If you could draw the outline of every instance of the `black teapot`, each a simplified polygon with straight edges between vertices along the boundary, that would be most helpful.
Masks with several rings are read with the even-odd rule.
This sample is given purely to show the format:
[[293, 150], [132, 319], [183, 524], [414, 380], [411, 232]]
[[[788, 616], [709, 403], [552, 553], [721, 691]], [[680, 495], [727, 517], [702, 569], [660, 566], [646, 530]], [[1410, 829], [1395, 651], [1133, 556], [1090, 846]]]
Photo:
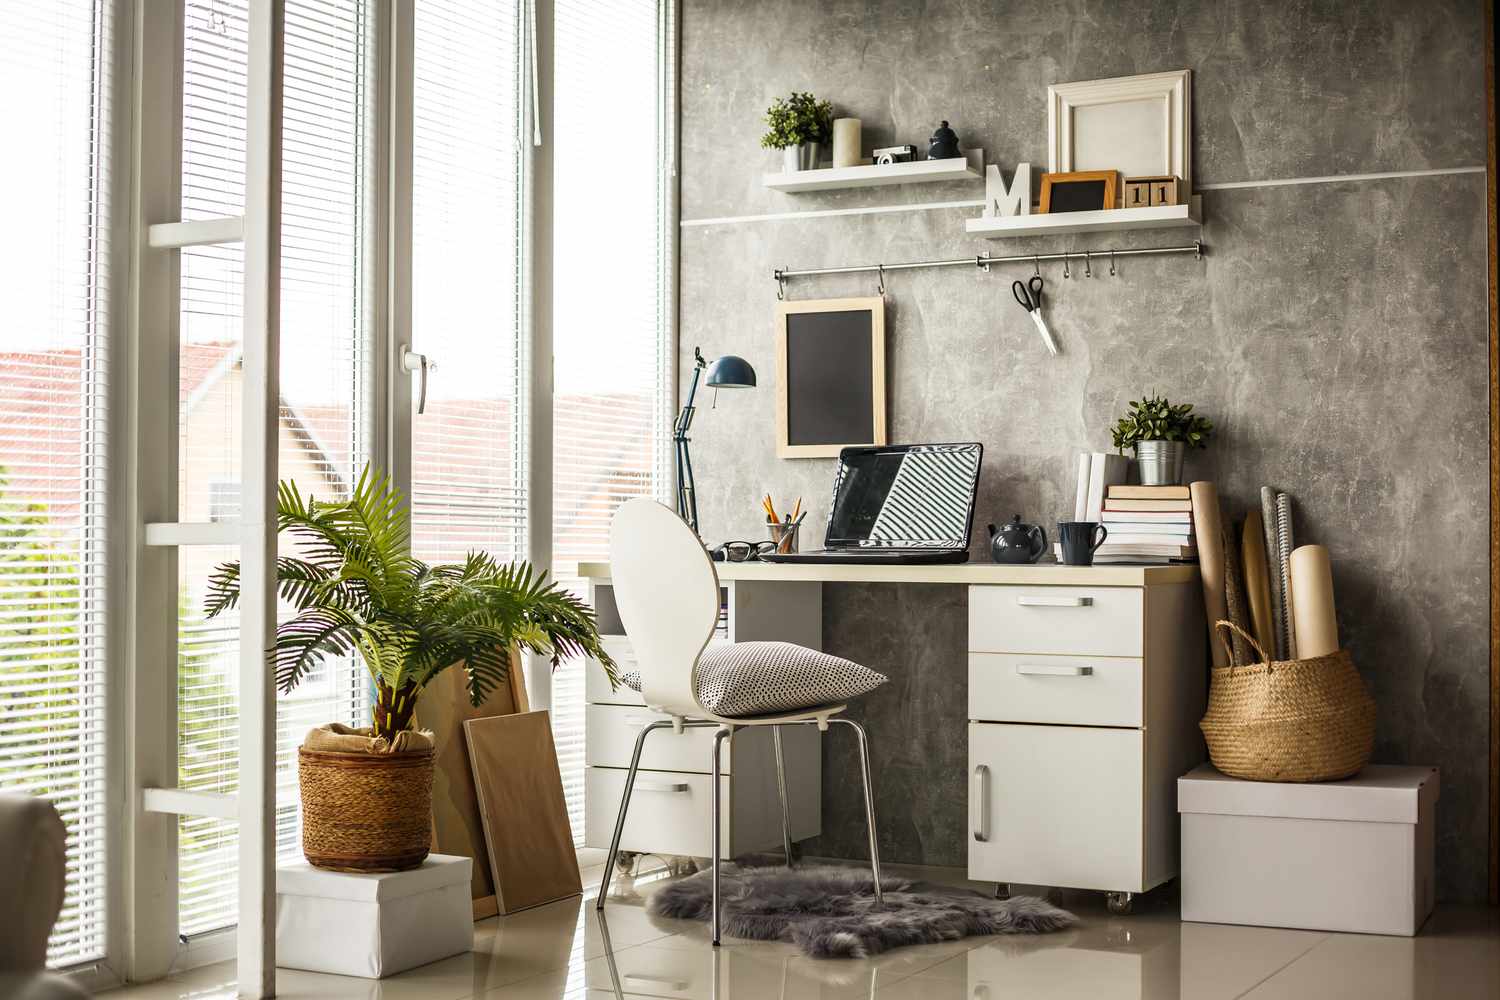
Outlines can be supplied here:
[[948, 120], [943, 120], [930, 139], [927, 158], [932, 160], [956, 158], [961, 156], [958, 137], [955, 131], [950, 128]]
[[1041, 526], [1022, 523], [1020, 514], [1016, 514], [1010, 523], [999, 529], [993, 524], [988, 525], [990, 536], [993, 562], [1003, 564], [1025, 564], [1037, 562], [1047, 550], [1048, 540], [1044, 530]]

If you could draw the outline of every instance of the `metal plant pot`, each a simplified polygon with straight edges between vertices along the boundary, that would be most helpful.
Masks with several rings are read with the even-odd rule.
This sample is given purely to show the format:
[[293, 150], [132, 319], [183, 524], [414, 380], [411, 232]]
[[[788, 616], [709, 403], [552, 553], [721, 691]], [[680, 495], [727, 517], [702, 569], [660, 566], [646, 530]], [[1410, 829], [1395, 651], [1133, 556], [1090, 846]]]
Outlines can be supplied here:
[[1179, 485], [1182, 481], [1186, 442], [1153, 440], [1137, 442], [1136, 453], [1141, 485], [1152, 486]]
[[796, 146], [791, 146], [783, 148], [784, 162], [784, 171], [788, 173], [816, 169], [819, 162], [820, 142], [807, 142]]

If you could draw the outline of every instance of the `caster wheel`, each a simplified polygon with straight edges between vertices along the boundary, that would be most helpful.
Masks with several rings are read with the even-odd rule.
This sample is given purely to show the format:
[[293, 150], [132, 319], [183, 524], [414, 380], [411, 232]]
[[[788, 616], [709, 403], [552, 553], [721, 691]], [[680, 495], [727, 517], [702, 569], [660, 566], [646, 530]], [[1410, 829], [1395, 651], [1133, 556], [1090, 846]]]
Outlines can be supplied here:
[[1133, 909], [1133, 894], [1129, 892], [1108, 892], [1106, 896], [1107, 909], [1111, 913], [1117, 915], [1129, 915]]
[[1007, 900], [1011, 898], [1011, 887], [1009, 883], [997, 883], [994, 894], [994, 898], [998, 900]]

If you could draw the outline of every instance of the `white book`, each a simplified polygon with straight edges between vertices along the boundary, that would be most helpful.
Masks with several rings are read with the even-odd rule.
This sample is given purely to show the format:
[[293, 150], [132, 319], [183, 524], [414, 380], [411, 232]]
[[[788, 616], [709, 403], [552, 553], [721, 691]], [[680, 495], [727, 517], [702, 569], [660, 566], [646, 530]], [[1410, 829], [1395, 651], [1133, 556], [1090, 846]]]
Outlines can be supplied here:
[[1185, 511], [1113, 511], [1107, 510], [1102, 512], [1102, 520], [1107, 523], [1116, 522], [1152, 522], [1190, 526], [1192, 522], [1191, 512]]
[[1113, 538], [1117, 534], [1144, 534], [1189, 539], [1194, 538], [1194, 533], [1190, 525], [1177, 523], [1129, 522], [1110, 521], [1104, 523]]
[[1107, 555], [1133, 554], [1140, 555], [1160, 555], [1183, 558], [1196, 556], [1196, 547], [1170, 544], [1128, 543], [1112, 544], [1108, 540], [1096, 550], [1096, 554]]
[[1128, 482], [1129, 466], [1129, 459], [1122, 455], [1111, 453], [1092, 453], [1086, 515], [1078, 520], [1098, 522], [1101, 518], [1107, 488], [1112, 485], [1120, 485]]
[[1166, 545], [1174, 545], [1195, 548], [1195, 543], [1184, 535], [1164, 535], [1160, 534], [1116, 532], [1112, 527], [1104, 545], [1149, 545], [1153, 546]]
[[1087, 512], [1091, 470], [1091, 457], [1089, 453], [1079, 453], [1077, 463], [1077, 477], [1075, 493], [1075, 502], [1073, 520], [1078, 521], [1085, 521]]

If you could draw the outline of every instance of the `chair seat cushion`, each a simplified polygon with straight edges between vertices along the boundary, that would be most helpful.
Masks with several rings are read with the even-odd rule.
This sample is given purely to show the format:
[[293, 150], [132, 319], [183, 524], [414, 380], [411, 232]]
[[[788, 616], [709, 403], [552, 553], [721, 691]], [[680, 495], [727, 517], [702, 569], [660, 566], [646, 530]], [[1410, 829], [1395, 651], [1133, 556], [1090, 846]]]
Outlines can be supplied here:
[[[885, 676], [849, 660], [787, 642], [753, 641], [711, 644], [700, 657], [695, 674], [698, 703], [715, 715], [733, 718], [792, 711], [838, 703], [873, 690], [888, 680]], [[620, 678], [627, 687], [641, 691], [639, 671], [629, 671]]]

